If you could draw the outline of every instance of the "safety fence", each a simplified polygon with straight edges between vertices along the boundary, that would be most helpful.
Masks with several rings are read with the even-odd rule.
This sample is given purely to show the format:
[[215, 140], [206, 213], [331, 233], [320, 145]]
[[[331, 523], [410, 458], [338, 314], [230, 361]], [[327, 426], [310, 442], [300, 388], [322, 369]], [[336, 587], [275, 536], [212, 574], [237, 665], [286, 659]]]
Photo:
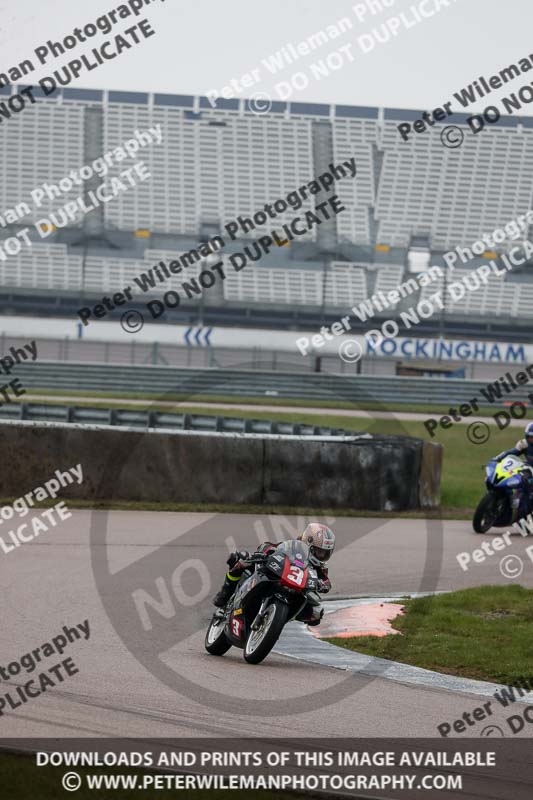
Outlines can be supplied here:
[[[314, 401], [349, 404], [359, 407], [364, 403], [405, 405], [406, 409], [414, 404], [433, 405], [451, 405], [466, 402], [477, 396], [481, 406], [494, 407], [503, 406], [508, 397], [503, 396], [501, 403], [489, 403], [480, 392], [488, 385], [479, 381], [451, 381], [447, 379], [353, 375], [311, 374], [256, 370], [180, 368], [155, 365], [106, 365], [91, 363], [38, 361], [18, 364], [10, 377], [19, 377], [25, 387], [34, 391], [39, 389], [63, 392], [104, 393], [111, 395], [149, 395], [163, 400], [171, 398], [186, 399], [201, 397], [219, 397], [288, 400]], [[511, 401], [527, 401], [528, 385], [517, 387], [512, 394]]]
[[307, 436], [343, 436], [349, 434], [343, 429], [299, 423], [281, 422], [266, 420], [184, 413], [173, 413], [144, 409], [140, 410], [24, 403], [13, 403], [0, 406], [0, 418], [36, 421], [55, 421], [89, 425], [114, 425], [145, 429], [149, 428], [241, 433], [269, 434]]

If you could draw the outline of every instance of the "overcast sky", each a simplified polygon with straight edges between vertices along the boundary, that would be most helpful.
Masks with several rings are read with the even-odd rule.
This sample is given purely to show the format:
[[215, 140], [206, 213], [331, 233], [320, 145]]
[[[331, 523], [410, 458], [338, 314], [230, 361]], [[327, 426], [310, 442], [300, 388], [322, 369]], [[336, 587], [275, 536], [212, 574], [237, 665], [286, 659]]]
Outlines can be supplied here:
[[[378, 43], [365, 55], [357, 39], [365, 33], [364, 45], [369, 50], [374, 28], [381, 32], [381, 25], [403, 10], [410, 25], [415, 18], [410, 8], [420, 6], [421, 0], [381, 0], [384, 12], [358, 19], [353, 6], [364, 6], [366, 0], [270, 0], [263, 2], [246, 0], [154, 0], [136, 19], [148, 18], [156, 34], [91, 72], [83, 72], [72, 86], [195, 94], [217, 89], [257, 68], [260, 81], [238, 97], [264, 91], [275, 100], [281, 97], [275, 86], [301, 70], [310, 80], [305, 90], [294, 90], [291, 100], [431, 109], [452, 98], [453, 93], [481, 75], [488, 77], [533, 52], [531, 0], [449, 0], [449, 8], [444, 7], [445, 0], [425, 0], [425, 10], [443, 4], [441, 11], [406, 30], [401, 22], [396, 38], [384, 44]], [[35, 60], [33, 50], [50, 39], [61, 40], [74, 29], [121, 5], [114, 0], [92, 0], [91, 4], [80, 0], [0, 0], [0, 73], [26, 59]], [[289, 42], [295, 45], [347, 16], [354, 25], [348, 32], [288, 66], [276, 76], [271, 75], [262, 62]], [[134, 17], [120, 20], [111, 33], [97, 37], [38, 68], [26, 80], [33, 83], [136, 22]], [[346, 44], [352, 46], [342, 55], [344, 66], [320, 81], [312, 77], [310, 66]], [[533, 70], [502, 92], [491, 94], [491, 100], [517, 89], [533, 79]], [[533, 103], [530, 112], [526, 105], [524, 113], [533, 116]]]

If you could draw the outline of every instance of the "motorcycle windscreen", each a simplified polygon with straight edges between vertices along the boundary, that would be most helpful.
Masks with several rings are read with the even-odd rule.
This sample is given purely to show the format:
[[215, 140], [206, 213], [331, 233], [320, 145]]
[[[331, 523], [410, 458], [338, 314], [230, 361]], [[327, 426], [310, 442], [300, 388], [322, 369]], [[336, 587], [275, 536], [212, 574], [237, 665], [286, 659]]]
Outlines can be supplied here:
[[281, 584], [291, 589], [298, 591], [305, 589], [308, 577], [308, 567], [310, 552], [307, 545], [297, 540], [293, 540], [282, 543], [275, 552], [285, 556], [283, 570], [280, 579]]
[[295, 564], [304, 568], [308, 566], [310, 555], [310, 551], [307, 544], [298, 540], [288, 540], [278, 545], [275, 552], [278, 554], [282, 554], [288, 557], [291, 563]]

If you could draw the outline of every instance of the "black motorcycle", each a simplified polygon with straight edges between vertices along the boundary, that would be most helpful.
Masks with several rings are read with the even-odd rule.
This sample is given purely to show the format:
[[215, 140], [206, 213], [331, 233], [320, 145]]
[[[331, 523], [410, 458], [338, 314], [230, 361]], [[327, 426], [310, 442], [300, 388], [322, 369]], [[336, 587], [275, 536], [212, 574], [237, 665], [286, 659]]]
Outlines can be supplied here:
[[209, 625], [205, 639], [205, 648], [211, 655], [223, 655], [233, 645], [242, 649], [244, 658], [248, 663], [258, 664], [269, 654], [279, 637], [287, 621], [306, 617], [303, 613], [306, 606], [320, 606], [320, 600], [316, 592], [318, 581], [316, 570], [309, 564], [310, 551], [306, 544], [296, 539], [279, 544], [272, 553], [267, 555], [256, 554], [249, 558], [250, 565], [244, 573], [235, 592], [224, 609], [217, 609]]

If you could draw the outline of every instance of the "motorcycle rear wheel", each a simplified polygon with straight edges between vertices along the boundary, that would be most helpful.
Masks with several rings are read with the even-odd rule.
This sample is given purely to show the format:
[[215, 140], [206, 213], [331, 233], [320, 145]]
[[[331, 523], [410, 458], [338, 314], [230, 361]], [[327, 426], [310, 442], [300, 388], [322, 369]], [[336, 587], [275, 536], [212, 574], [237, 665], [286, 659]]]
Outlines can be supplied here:
[[221, 619], [214, 616], [211, 621], [206, 633], [204, 645], [208, 653], [219, 656], [224, 654], [229, 650], [232, 645], [227, 638], [224, 631], [225, 625], [224, 619]]
[[473, 528], [476, 533], [483, 534], [487, 532], [493, 525], [498, 517], [500, 511], [499, 504], [496, 497], [492, 493], [487, 493], [481, 500], [478, 505], [474, 514], [473, 521]]
[[268, 655], [274, 646], [278, 639], [288, 618], [289, 610], [286, 604], [275, 599], [267, 608], [262, 622], [258, 631], [251, 631], [246, 642], [243, 654], [245, 661], [251, 664], [258, 664]]

